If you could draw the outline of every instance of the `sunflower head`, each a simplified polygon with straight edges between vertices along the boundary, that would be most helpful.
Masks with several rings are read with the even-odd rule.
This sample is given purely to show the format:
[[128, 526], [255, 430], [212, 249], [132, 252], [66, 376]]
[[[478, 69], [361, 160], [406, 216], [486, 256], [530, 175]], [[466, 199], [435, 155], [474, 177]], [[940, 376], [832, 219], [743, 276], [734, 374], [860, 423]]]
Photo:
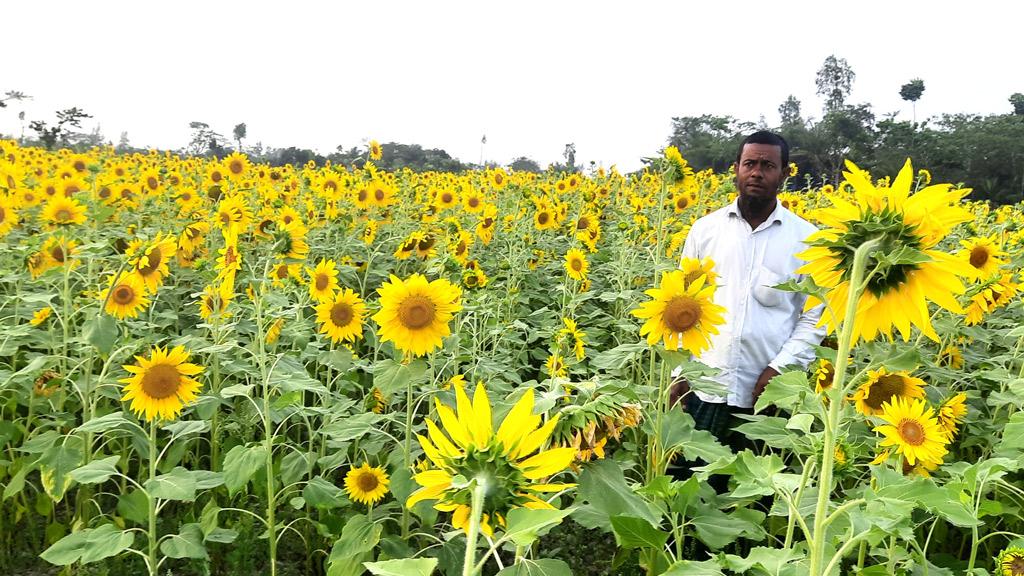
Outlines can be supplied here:
[[344, 483], [346, 492], [352, 500], [371, 506], [382, 499], [389, 491], [388, 485], [390, 481], [384, 469], [379, 467], [370, 467], [366, 461], [358, 468], [352, 467], [345, 476]]
[[909, 465], [914, 466], [920, 461], [941, 464], [943, 457], [947, 452], [948, 437], [933, 415], [933, 409], [927, 407], [925, 400], [913, 398], [896, 397], [892, 401], [883, 403], [881, 418], [885, 421], [884, 425], [877, 426], [873, 429], [885, 436], [879, 446], [890, 446], [903, 456]]
[[889, 372], [886, 368], [882, 367], [877, 370], [869, 371], [865, 382], [858, 387], [852, 398], [856, 405], [856, 409], [866, 416], [876, 415], [882, 415], [885, 403], [892, 403], [896, 398], [913, 399], [924, 398], [924, 381], [911, 375], [905, 371]]
[[320, 332], [325, 334], [335, 342], [347, 341], [352, 342], [361, 337], [365, 313], [365, 305], [363, 301], [352, 289], [342, 288], [332, 299], [324, 301], [316, 307], [317, 321], [320, 325]]
[[1011, 547], [1002, 551], [996, 559], [998, 570], [998, 576], [1024, 576], [1024, 548], [1020, 547]]
[[122, 400], [131, 402], [131, 409], [149, 421], [159, 418], [165, 420], [173, 420], [185, 406], [195, 401], [201, 384], [192, 377], [200, 374], [204, 369], [200, 366], [188, 363], [189, 354], [181, 345], [169, 351], [165, 348], [156, 347], [151, 350], [150, 357], [136, 356], [136, 364], [122, 366], [132, 375], [119, 381], [125, 384]]
[[567, 251], [564, 264], [566, 271], [570, 278], [581, 281], [586, 279], [589, 269], [589, 264], [583, 251], [579, 249], [574, 248]]
[[372, 317], [380, 327], [379, 336], [383, 342], [392, 341], [398, 350], [417, 356], [423, 355], [440, 347], [444, 338], [450, 334], [449, 321], [461, 308], [461, 289], [444, 279], [429, 281], [421, 274], [414, 274], [406, 280], [393, 276], [379, 289], [381, 310]]
[[660, 339], [668, 349], [684, 348], [694, 354], [699, 354], [710, 346], [710, 335], [718, 334], [717, 326], [724, 323], [724, 308], [713, 303], [714, 286], [706, 284], [706, 276], [702, 275], [687, 285], [684, 270], [674, 270], [663, 275], [659, 288], [650, 289], [645, 292], [652, 300], [641, 303], [640, 307], [630, 312], [634, 316], [646, 320], [640, 331], [640, 336], [647, 335], [649, 345], [655, 345]]

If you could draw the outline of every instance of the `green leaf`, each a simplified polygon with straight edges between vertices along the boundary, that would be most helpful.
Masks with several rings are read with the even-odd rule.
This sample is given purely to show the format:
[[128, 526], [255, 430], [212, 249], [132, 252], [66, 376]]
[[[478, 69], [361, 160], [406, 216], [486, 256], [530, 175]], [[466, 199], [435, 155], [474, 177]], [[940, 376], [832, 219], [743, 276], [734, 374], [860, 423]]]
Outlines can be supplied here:
[[746, 573], [756, 566], [766, 571], [771, 575], [780, 574], [786, 566], [804, 558], [804, 554], [796, 550], [788, 549], [761, 547], [756, 547], [751, 549], [746, 558], [742, 558], [738, 556], [729, 554], [723, 555], [727, 568], [738, 573]]
[[246, 485], [257, 471], [264, 467], [266, 463], [266, 450], [264, 444], [254, 444], [249, 446], [239, 445], [234, 447], [226, 454], [223, 466], [224, 483], [228, 490], [229, 495], [233, 495]]
[[338, 349], [340, 350], [324, 351], [319, 355], [317, 360], [320, 364], [328, 366], [341, 373], [347, 372], [350, 368], [352, 364], [352, 353], [346, 349]]
[[111, 456], [99, 460], [95, 460], [84, 466], [78, 468], [70, 472], [70, 476], [76, 481], [83, 484], [93, 484], [100, 483], [105, 481], [118, 472], [115, 465], [119, 460], [120, 456]]
[[[721, 444], [708, 432], [704, 430], [696, 430], [694, 420], [690, 414], [682, 410], [671, 410], [663, 415], [661, 443], [670, 454], [681, 453], [686, 458], [692, 460], [700, 459], [709, 462], [732, 456], [731, 450]], [[653, 426], [652, 422], [648, 420], [646, 426]]]
[[101, 560], [118, 554], [130, 547], [133, 541], [133, 532], [119, 530], [112, 524], [106, 524], [94, 529], [84, 529], [80, 531], [71, 533], [55, 543], [39, 556], [52, 564], [63, 566], [69, 565], [79, 561], [84, 564]]
[[373, 575], [380, 576], [428, 576], [433, 573], [438, 562], [438, 558], [419, 558], [417, 559], [405, 558], [403, 559], [398, 559], [375, 562], [364, 562], [363, 564]]
[[672, 565], [660, 576], [725, 576], [717, 562], [713, 560], [703, 561], [699, 561], [683, 560]]
[[121, 426], [130, 424], [130, 421], [124, 417], [123, 412], [119, 411], [99, 417], [94, 418], [82, 424], [76, 429], [82, 432], [103, 433]]
[[317, 508], [328, 509], [342, 507], [347, 501], [343, 490], [320, 476], [316, 476], [310, 480], [304, 488], [302, 494], [305, 501], [310, 505]]
[[372, 365], [373, 384], [387, 397], [405, 389], [407, 385], [418, 383], [426, 373], [427, 365], [424, 361], [418, 359], [404, 365], [391, 359], [384, 359]]
[[208, 422], [204, 420], [182, 421], [179, 420], [160, 427], [172, 433], [172, 441], [180, 437], [191, 434], [199, 434], [208, 431], [210, 426]]
[[56, 502], [60, 502], [73, 480], [70, 475], [71, 471], [80, 466], [82, 458], [81, 450], [77, 446], [81, 444], [80, 439], [75, 437], [78, 443], [70, 441], [65, 444], [52, 446], [43, 453], [38, 462], [41, 482], [46, 493]]
[[498, 572], [496, 576], [572, 576], [572, 572], [568, 564], [561, 560], [553, 559], [546, 559], [532, 560], [523, 558], [519, 563], [505, 568]]
[[654, 524], [659, 522], [659, 514], [655, 513], [643, 499], [636, 495], [626, 483], [623, 473], [617, 462], [607, 459], [603, 459], [585, 465], [579, 477], [579, 486], [578, 491], [579, 499], [590, 503], [591, 507], [607, 519], [604, 526], [608, 526], [611, 517], [622, 515], [633, 516], [645, 519]]
[[713, 508], [707, 508], [702, 515], [696, 516], [692, 520], [698, 538], [713, 549], [720, 549], [742, 537], [758, 540], [763, 536], [763, 529], [757, 524], [746, 518], [737, 511], [730, 515]]
[[343, 442], [354, 440], [379, 429], [377, 425], [384, 417], [382, 415], [371, 412], [366, 412], [338, 420], [330, 423], [323, 428], [322, 432], [330, 437], [332, 441]]
[[994, 455], [998, 457], [1016, 459], [1021, 459], [1024, 454], [1024, 420], [1024, 412], [1017, 411], [1013, 414], [1003, 429], [1002, 438], [999, 443], [995, 445]]
[[101, 354], [106, 355], [110, 353], [119, 334], [119, 327], [116, 319], [111, 316], [104, 314], [98, 314], [84, 323], [83, 328], [83, 334], [87, 342], [96, 348]]
[[142, 524], [146, 522], [148, 517], [148, 500], [145, 493], [139, 489], [134, 489], [129, 492], [118, 497], [118, 503], [116, 509], [118, 513], [122, 517], [138, 524]]
[[510, 510], [506, 518], [506, 532], [505, 536], [518, 546], [523, 547], [531, 546], [539, 537], [545, 534], [552, 528], [558, 524], [574, 510], [570, 509], [561, 510], [555, 509], [531, 509], [523, 507]]
[[647, 520], [630, 516], [613, 516], [610, 520], [614, 535], [618, 546], [625, 549], [642, 548], [652, 548], [659, 551], [668, 540], [669, 534], [653, 526]]
[[220, 396], [225, 399], [240, 396], [250, 396], [254, 385], [250, 384], [237, 384], [220, 389]]
[[156, 477], [146, 482], [144, 486], [147, 491], [154, 498], [169, 500], [188, 501], [194, 500], [197, 489], [196, 479], [187, 469], [180, 467], [176, 467], [170, 472]]
[[890, 371], [911, 371], [917, 368], [921, 363], [921, 358], [920, 351], [914, 347], [910, 347], [883, 360], [881, 365], [886, 367]]
[[381, 525], [372, 522], [364, 515], [357, 515], [350, 518], [342, 530], [342, 534], [331, 548], [330, 563], [345, 562], [353, 557], [373, 549], [379, 541], [382, 530]]
[[796, 371], [790, 371], [775, 377], [770, 380], [763, 393], [759, 396], [755, 405], [755, 413], [760, 412], [768, 406], [773, 405], [791, 412], [800, 404], [802, 399], [813, 389], [809, 386], [806, 372]]
[[594, 368], [601, 370], [616, 370], [624, 368], [629, 362], [633, 360], [644, 351], [649, 348], [645, 342], [623, 344], [611, 349], [598, 353], [591, 358], [590, 363]]
[[175, 558], [209, 559], [204, 545], [203, 531], [198, 523], [190, 523], [181, 526], [179, 534], [171, 535], [160, 544], [160, 550], [166, 557]]

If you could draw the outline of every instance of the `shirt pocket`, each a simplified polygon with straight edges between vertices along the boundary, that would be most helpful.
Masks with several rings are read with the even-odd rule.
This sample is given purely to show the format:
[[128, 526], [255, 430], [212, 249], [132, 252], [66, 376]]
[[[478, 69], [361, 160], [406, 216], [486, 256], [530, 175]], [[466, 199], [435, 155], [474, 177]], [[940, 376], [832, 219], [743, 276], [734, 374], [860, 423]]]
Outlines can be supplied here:
[[773, 286], [784, 283], [791, 278], [785, 274], [780, 274], [766, 267], [762, 266], [759, 271], [753, 290], [753, 296], [758, 303], [765, 307], [772, 308], [780, 306], [784, 301], [786, 293], [773, 287]]

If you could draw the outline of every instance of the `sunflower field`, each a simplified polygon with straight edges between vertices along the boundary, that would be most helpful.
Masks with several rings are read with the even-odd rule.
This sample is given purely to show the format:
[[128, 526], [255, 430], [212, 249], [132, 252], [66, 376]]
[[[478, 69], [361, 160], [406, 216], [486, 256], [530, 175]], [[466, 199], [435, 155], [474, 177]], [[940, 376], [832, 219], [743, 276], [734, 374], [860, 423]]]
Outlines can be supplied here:
[[[260, 165], [237, 153], [220, 160], [150, 153], [120, 156], [110, 149], [46, 151], [0, 140], [0, 566], [5, 574], [536, 575], [604, 574], [687, 575], [1024, 575], [1024, 312], [1018, 292], [1024, 235], [1023, 207], [971, 202], [967, 187], [936, 183], [909, 162], [898, 174], [871, 175], [849, 162], [842, 183], [806, 187], [779, 195], [779, 202], [820, 229], [806, 241], [801, 272], [773, 289], [804, 292], [829, 331], [810, 370], [793, 369], [774, 378], [740, 428], [759, 448], [734, 454], [669, 401], [674, 369], [699, 390], [719, 391], [711, 370], [697, 361], [727, 312], [713, 302], [719, 279], [714, 262], [680, 259], [692, 221], [735, 199], [733, 175], [693, 170], [673, 147], [641, 173], [537, 174], [490, 169], [456, 174], [379, 171], [380, 146], [371, 142], [362, 167]], [[708, 479], [725, 479], [727, 490], [715, 490]]]

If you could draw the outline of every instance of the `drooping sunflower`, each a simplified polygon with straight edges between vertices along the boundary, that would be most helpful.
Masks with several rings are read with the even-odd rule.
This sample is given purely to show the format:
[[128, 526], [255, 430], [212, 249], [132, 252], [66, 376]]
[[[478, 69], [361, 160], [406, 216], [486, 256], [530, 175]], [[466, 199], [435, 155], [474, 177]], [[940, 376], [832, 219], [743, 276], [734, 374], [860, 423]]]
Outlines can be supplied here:
[[958, 425], [962, 423], [967, 413], [966, 398], [966, 393], [960, 392], [942, 402], [937, 412], [937, 418], [941, 428], [950, 442], [956, 436]]
[[235, 195], [222, 199], [218, 206], [215, 218], [215, 224], [219, 227], [226, 238], [236, 238], [247, 230], [252, 223], [253, 217], [252, 211], [242, 195]]
[[894, 447], [897, 453], [902, 454], [907, 462], [913, 466], [919, 461], [941, 464], [943, 456], [947, 453], [946, 447], [947, 439], [946, 435], [933, 415], [933, 409], [927, 407], [926, 402], [922, 399], [908, 399], [900, 396], [884, 404], [881, 415], [886, 424], [873, 428], [885, 437], [879, 446]]
[[13, 205], [14, 203], [4, 195], [0, 195], [0, 237], [5, 235], [19, 223], [19, 216]]
[[158, 418], [165, 420], [174, 420], [185, 406], [196, 400], [201, 384], [192, 377], [203, 372], [204, 367], [186, 362], [190, 354], [180, 345], [168, 352], [166, 348], [154, 347], [148, 359], [142, 356], [136, 356], [136, 364], [122, 367], [133, 375], [118, 381], [125, 384], [122, 401], [131, 401], [130, 409], [148, 421]]
[[325, 334], [335, 342], [346, 341], [351, 342], [362, 337], [363, 320], [366, 311], [364, 302], [354, 291], [348, 288], [343, 288], [330, 300], [323, 301], [316, 308], [317, 321], [320, 325], [320, 332]]
[[710, 286], [717, 286], [717, 275], [714, 270], [714, 261], [710, 258], [706, 258], [702, 260], [694, 258], [681, 258], [680, 263], [680, 268], [684, 274], [684, 282], [687, 286], [702, 276], [705, 278], [705, 285]]
[[440, 347], [444, 338], [450, 334], [449, 322], [455, 313], [461, 310], [461, 290], [445, 279], [429, 281], [422, 274], [414, 274], [405, 281], [394, 275], [379, 289], [381, 310], [372, 317], [380, 327], [379, 336], [382, 342], [392, 341], [398, 350], [414, 355], [421, 356]]
[[[853, 342], [873, 339], [881, 333], [891, 338], [894, 326], [906, 341], [914, 325], [935, 342], [940, 339], [931, 325], [928, 301], [957, 314], [964, 312], [955, 296], [966, 291], [958, 276], [972, 276], [974, 272], [969, 262], [934, 249], [955, 225], [973, 219], [973, 215], [958, 204], [965, 192], [944, 184], [930, 185], [911, 195], [914, 174], [909, 158], [890, 187], [875, 187], [868, 175], [847, 160], [846, 180], [854, 187], [854, 203], [837, 196], [831, 196], [832, 208], [818, 210], [814, 216], [828, 227], [809, 236], [806, 241], [811, 247], [797, 255], [808, 262], [796, 272], [810, 275], [817, 284], [827, 290], [826, 298], [829, 304], [820, 321], [830, 332], [836, 330], [845, 318], [851, 267], [855, 249], [867, 240], [881, 238], [879, 249], [868, 258], [867, 271], [873, 271], [858, 301], [853, 327]], [[807, 298], [808, 310], [820, 303], [814, 296]]]
[[586, 280], [589, 267], [586, 256], [582, 250], [574, 248], [567, 251], [565, 258], [564, 266], [568, 274], [572, 279], [581, 281]]
[[46, 261], [46, 268], [58, 268], [64, 266], [69, 266], [73, 268], [78, 265], [78, 260], [74, 258], [77, 246], [77, 242], [67, 239], [62, 235], [58, 235], [47, 238], [40, 250]]
[[963, 368], [964, 364], [963, 356], [960, 348], [954, 345], [949, 345], [941, 350], [936, 360], [937, 364], [956, 370]]
[[269, 345], [275, 344], [279, 338], [284, 324], [284, 318], [277, 318], [270, 326], [267, 330], [265, 337], [265, 343]]
[[817, 369], [815, 371], [814, 375], [815, 389], [817, 394], [821, 394], [830, 389], [833, 383], [835, 375], [835, 367], [833, 363], [824, 358], [819, 360]]
[[877, 370], [869, 370], [867, 376], [867, 381], [860, 385], [852, 397], [858, 411], [866, 416], [882, 415], [884, 403], [892, 403], [895, 398], [914, 399], [925, 398], [924, 388], [925, 382], [919, 378], [914, 377], [905, 371], [889, 372], [885, 367], [881, 367]]
[[365, 462], [360, 468], [351, 468], [344, 478], [345, 491], [352, 500], [368, 505], [372, 505], [384, 498], [389, 490], [389, 478], [383, 468], [377, 467], [371, 467]]
[[291, 278], [297, 281], [301, 279], [300, 272], [300, 268], [298, 264], [289, 264], [284, 262], [280, 262], [271, 269], [269, 275], [272, 281], [272, 286], [280, 288], [284, 287], [287, 280]]
[[996, 559], [998, 570], [998, 576], [1024, 576], [1024, 548], [1018, 547], [1011, 547], [1002, 551]]
[[309, 251], [309, 246], [306, 240], [307, 229], [301, 221], [295, 220], [280, 226], [274, 235], [275, 241], [275, 257], [279, 259], [305, 260]]
[[106, 300], [105, 312], [119, 319], [130, 317], [135, 318], [141, 310], [145, 309], [150, 303], [146, 295], [145, 287], [141, 278], [133, 274], [121, 274], [115, 281], [111, 278], [111, 285], [99, 294], [100, 301]]
[[221, 282], [216, 286], [210, 285], [206, 286], [201, 294], [198, 302], [199, 306], [199, 312], [202, 319], [209, 320], [212, 318], [228, 318], [230, 314], [227, 309], [234, 297], [234, 293], [233, 284], [228, 282]]
[[141, 279], [147, 290], [151, 293], [155, 292], [162, 283], [165, 276], [169, 274], [168, 262], [175, 255], [177, 248], [173, 235], [158, 234], [155, 238], [146, 244], [137, 252], [137, 256], [132, 264], [133, 273]]
[[309, 289], [311, 297], [316, 301], [321, 303], [331, 300], [338, 287], [338, 274], [336, 263], [333, 259], [324, 260], [322, 257], [314, 269], [307, 268], [306, 271], [310, 278]]
[[34, 312], [30, 324], [33, 326], [38, 326], [44, 323], [51, 315], [53, 311], [51, 307], [47, 306]]
[[73, 198], [65, 197], [62, 193], [52, 197], [43, 208], [40, 214], [41, 219], [53, 226], [64, 226], [74, 224], [83, 224], [86, 220], [86, 207]]
[[543, 479], [556, 475], [571, 465], [577, 449], [570, 447], [544, 449], [559, 419], [557, 414], [541, 426], [541, 415], [534, 415], [534, 391], [529, 387], [508, 413], [495, 433], [493, 427], [491, 406], [484, 386], [478, 383], [471, 403], [463, 387], [455, 386], [456, 411], [434, 398], [442, 429], [430, 420], [426, 421], [427, 435], [416, 436], [427, 457], [427, 469], [415, 474], [414, 479], [421, 487], [405, 501], [408, 508], [423, 500], [436, 500], [435, 509], [452, 512], [452, 525], [458, 529], [468, 530], [472, 488], [464, 485], [453, 485], [453, 479], [457, 476], [483, 484], [486, 489], [482, 512], [481, 530], [492, 536], [494, 526], [503, 525], [505, 516], [512, 508], [554, 509], [544, 498], [544, 494], [573, 488], [574, 484], [544, 483]]
[[687, 285], [685, 279], [685, 273], [681, 270], [674, 270], [663, 275], [660, 286], [644, 292], [654, 300], [641, 303], [640, 307], [631, 311], [633, 316], [646, 320], [640, 331], [641, 336], [647, 335], [648, 343], [653, 346], [661, 339], [669, 350], [681, 347], [696, 355], [710, 346], [710, 335], [718, 333], [717, 326], [723, 324], [725, 309], [713, 303], [714, 286], [706, 284], [706, 276], [701, 276]]
[[960, 258], [967, 261], [970, 265], [976, 278], [988, 278], [998, 273], [1001, 266], [1006, 263], [1004, 259], [1008, 254], [1001, 249], [995, 237], [973, 237], [959, 242], [964, 248], [957, 254]]

